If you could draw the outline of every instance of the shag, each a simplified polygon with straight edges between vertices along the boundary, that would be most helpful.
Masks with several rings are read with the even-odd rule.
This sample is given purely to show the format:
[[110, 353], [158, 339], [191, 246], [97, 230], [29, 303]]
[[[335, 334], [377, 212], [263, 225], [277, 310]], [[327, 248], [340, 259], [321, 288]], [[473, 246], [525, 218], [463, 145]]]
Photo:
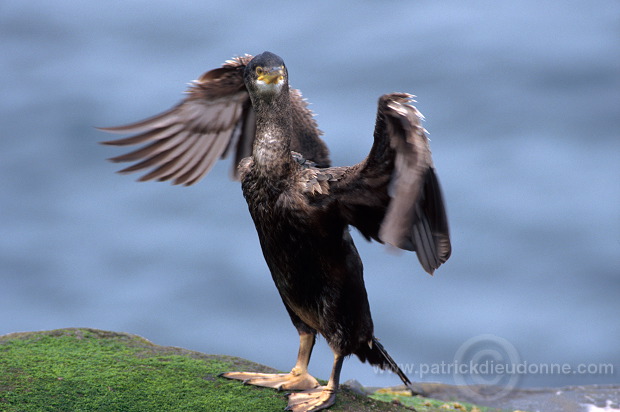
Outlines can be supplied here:
[[[156, 180], [191, 185], [201, 179], [219, 158], [234, 152], [235, 177], [241, 179], [242, 189], [255, 225], [265, 259], [285, 307], [299, 334], [300, 344], [296, 364], [288, 374], [230, 372], [222, 375], [249, 384], [287, 390], [301, 390], [288, 395], [288, 411], [318, 411], [334, 404], [344, 357], [354, 354], [361, 360], [396, 373], [407, 386], [412, 384], [373, 334], [373, 324], [363, 278], [362, 263], [349, 232], [349, 225], [357, 228], [365, 238], [415, 252], [423, 268], [430, 274], [450, 257], [451, 247], [445, 207], [420, 113], [411, 105], [412, 95], [401, 93], [386, 94], [379, 98], [373, 144], [367, 157], [358, 164], [348, 167], [331, 167], [328, 151], [310, 111], [298, 91], [289, 87], [287, 68], [280, 56], [265, 52], [254, 57], [247, 55], [227, 61], [222, 67], [206, 72], [190, 86], [187, 97], [178, 105], [159, 115], [130, 125], [103, 129], [114, 133], [139, 133], [133, 136], [103, 143], [120, 146], [146, 144], [133, 152], [110, 159], [115, 162], [138, 162], [120, 172], [124, 173], [150, 169], [140, 180]], [[317, 332], [322, 335], [334, 353], [333, 368], [327, 385], [321, 386], [307, 371]]]

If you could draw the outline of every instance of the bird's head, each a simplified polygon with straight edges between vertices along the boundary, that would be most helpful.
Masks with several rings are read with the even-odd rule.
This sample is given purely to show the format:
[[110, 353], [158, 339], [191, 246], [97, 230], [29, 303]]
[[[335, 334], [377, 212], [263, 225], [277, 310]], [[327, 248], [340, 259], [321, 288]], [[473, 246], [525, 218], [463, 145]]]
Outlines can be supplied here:
[[278, 56], [270, 52], [265, 51], [252, 59], [247, 65], [244, 72], [244, 80], [247, 88], [251, 95], [260, 96], [264, 98], [274, 97], [284, 91], [288, 90], [288, 75], [286, 67], [283, 60]]

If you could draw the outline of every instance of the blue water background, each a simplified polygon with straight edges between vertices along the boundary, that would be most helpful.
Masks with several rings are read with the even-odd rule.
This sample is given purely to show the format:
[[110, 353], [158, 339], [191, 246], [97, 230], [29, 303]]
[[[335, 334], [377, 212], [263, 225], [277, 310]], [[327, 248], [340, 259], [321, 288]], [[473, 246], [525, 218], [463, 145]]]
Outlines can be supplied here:
[[[240, 356], [287, 371], [294, 363], [298, 339], [271, 281], [238, 183], [228, 180], [229, 162], [221, 162], [202, 183], [188, 189], [163, 183], [136, 183], [104, 159], [124, 152], [96, 144], [110, 137], [92, 128], [128, 123], [158, 113], [180, 101], [187, 82], [235, 55], [273, 50], [286, 60], [292, 85], [305, 93], [330, 146], [335, 166], [358, 163], [370, 148], [377, 98], [385, 92], [402, 91], [417, 94], [447, 202], [454, 247], [452, 259], [432, 277], [424, 273], [412, 253], [397, 254], [355, 236], [365, 265], [365, 277], [377, 335], [398, 362], [413, 365], [451, 362], [463, 341], [487, 333], [506, 338], [527, 363], [615, 364], [615, 374], [530, 374], [521, 383], [529, 386], [619, 382], [620, 376], [620, 17], [620, 3], [614, 0], [544, 2], [531, 0], [512, 1], [316, 2], [303, 6], [296, 2], [201, 1], [187, 2], [160, 1], [97, 2], [0, 0], [0, 333], [81, 326], [137, 333], [159, 344]], [[395, 385], [399, 381], [353, 359], [346, 362], [341, 379], [355, 378], [367, 385]], [[325, 379], [331, 369], [331, 353], [322, 339], [315, 349], [310, 371]], [[450, 373], [411, 377], [416, 380], [453, 382]]]

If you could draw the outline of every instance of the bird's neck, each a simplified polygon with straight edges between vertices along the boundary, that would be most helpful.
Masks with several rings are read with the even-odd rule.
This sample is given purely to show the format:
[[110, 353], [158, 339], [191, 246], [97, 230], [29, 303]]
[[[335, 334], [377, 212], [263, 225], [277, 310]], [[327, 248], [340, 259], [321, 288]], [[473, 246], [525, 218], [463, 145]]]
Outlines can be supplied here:
[[263, 99], [259, 102], [253, 102], [253, 106], [256, 113], [256, 135], [253, 147], [253, 152], [254, 162], [261, 174], [280, 178], [290, 173], [295, 163], [291, 155], [290, 150], [292, 127], [292, 121], [290, 107], [290, 102], [287, 95], [280, 97], [275, 97], [270, 100]]

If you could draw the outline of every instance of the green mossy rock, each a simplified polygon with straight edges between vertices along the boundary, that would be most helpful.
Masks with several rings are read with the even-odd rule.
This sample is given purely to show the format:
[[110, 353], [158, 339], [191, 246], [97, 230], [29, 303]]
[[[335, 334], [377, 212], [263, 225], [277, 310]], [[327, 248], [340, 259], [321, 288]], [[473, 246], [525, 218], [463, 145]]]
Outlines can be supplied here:
[[[173, 347], [161, 347], [135, 335], [82, 328], [84, 329], [65, 329], [41, 332], [15, 333], [0, 337], [0, 411], [74, 411], [137, 411], [282, 411], [287, 404], [285, 394], [271, 389], [254, 387], [218, 377], [221, 372], [237, 370], [273, 372], [273, 369], [235, 357], [204, 354]], [[343, 388], [332, 411], [399, 411], [412, 410], [403, 406], [377, 401]]]

